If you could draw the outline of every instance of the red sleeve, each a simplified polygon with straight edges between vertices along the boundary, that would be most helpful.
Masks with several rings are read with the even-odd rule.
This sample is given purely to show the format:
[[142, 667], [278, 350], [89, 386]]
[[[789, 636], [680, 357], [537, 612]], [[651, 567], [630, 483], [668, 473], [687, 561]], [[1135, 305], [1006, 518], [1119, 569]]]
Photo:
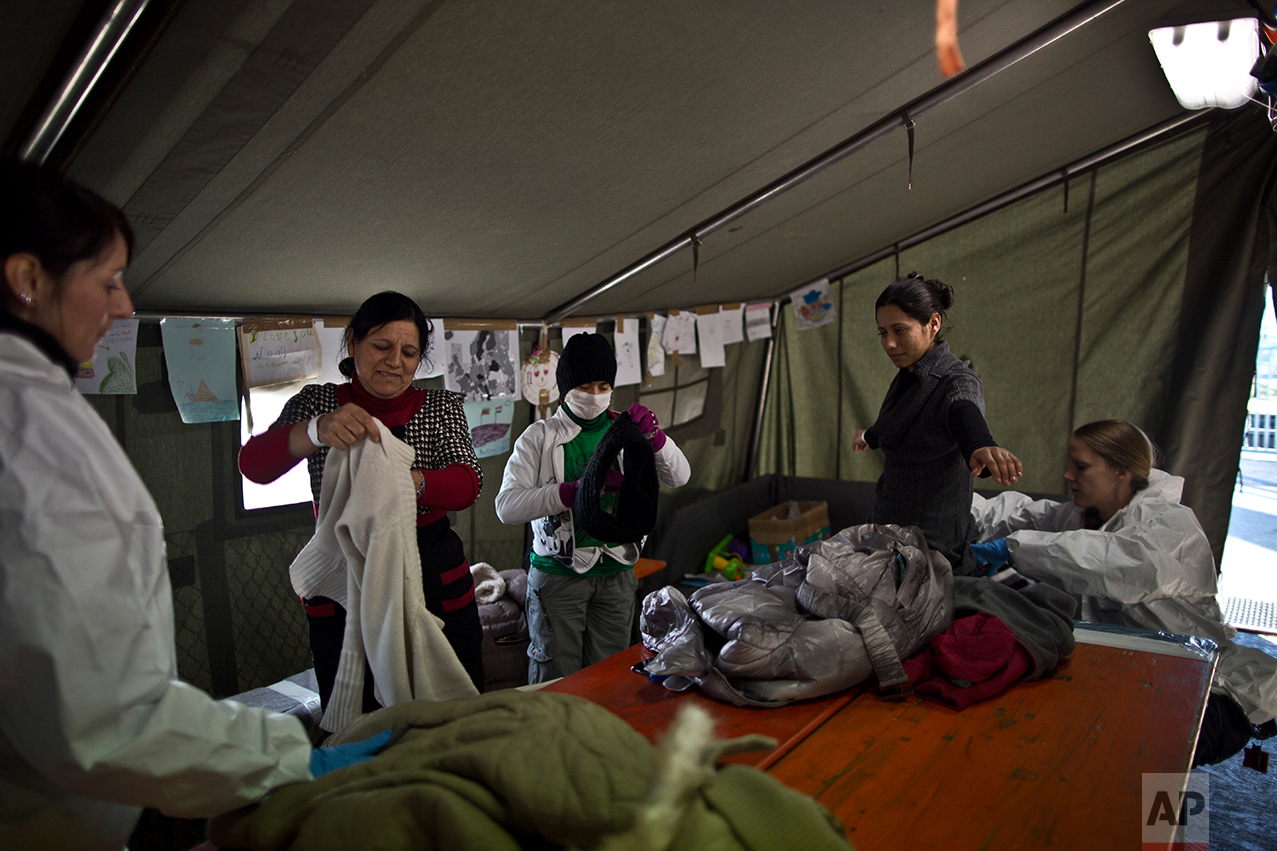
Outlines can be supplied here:
[[453, 511], [464, 510], [474, 504], [479, 493], [479, 481], [475, 470], [466, 464], [457, 463], [438, 470], [421, 470], [425, 485], [418, 505], [431, 510]]
[[264, 484], [274, 481], [293, 467], [301, 460], [292, 456], [288, 449], [289, 434], [294, 424], [289, 423], [275, 426], [253, 437], [241, 448], [238, 458], [239, 469], [244, 476], [255, 483]]

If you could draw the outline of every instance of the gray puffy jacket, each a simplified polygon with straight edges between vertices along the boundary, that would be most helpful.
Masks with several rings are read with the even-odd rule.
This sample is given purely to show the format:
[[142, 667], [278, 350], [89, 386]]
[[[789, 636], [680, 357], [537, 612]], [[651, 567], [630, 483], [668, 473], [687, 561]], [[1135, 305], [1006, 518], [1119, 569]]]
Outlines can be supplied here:
[[[864, 525], [846, 528], [829, 539], [797, 548], [783, 561], [757, 568], [750, 579], [706, 586], [687, 599], [671, 586], [650, 594], [643, 602], [641, 628], [645, 646], [657, 654], [646, 662], [648, 673], [667, 676], [665, 687], [680, 691], [695, 683], [712, 696], [738, 705], [773, 706], [832, 693], [858, 684], [875, 674], [880, 688], [894, 689], [907, 683], [901, 662], [926, 646], [933, 636], [947, 628], [953, 619], [953, 575], [947, 559], [929, 548], [916, 527]], [[706, 642], [706, 628], [718, 634]], [[722, 645], [715, 655], [708, 647]]]

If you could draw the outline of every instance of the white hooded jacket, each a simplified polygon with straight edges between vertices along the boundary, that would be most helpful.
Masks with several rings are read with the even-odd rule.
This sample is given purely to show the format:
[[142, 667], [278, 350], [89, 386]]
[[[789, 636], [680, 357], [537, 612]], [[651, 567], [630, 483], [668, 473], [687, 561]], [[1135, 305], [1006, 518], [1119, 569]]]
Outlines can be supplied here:
[[1210, 545], [1192, 510], [1180, 503], [1184, 479], [1153, 469], [1147, 487], [1136, 493], [1132, 500], [1097, 530], [1083, 529], [1083, 511], [1072, 502], [1033, 499], [1011, 491], [988, 500], [976, 494], [971, 508], [980, 542], [1006, 537], [1014, 568], [1026, 576], [1052, 584], [1080, 598], [1079, 620], [1119, 624], [1134, 628], [1205, 637], [1220, 645], [1220, 660], [1213, 687], [1233, 697], [1255, 724], [1277, 716], [1277, 660], [1260, 651], [1231, 643], [1236, 631], [1225, 624], [1215, 597], [1217, 590], [1215, 565]]
[[[533, 422], [518, 438], [504, 471], [502, 485], [495, 502], [498, 518], [505, 524], [532, 523], [533, 550], [537, 555], [558, 558], [579, 574], [587, 573], [605, 553], [623, 564], [634, 564], [638, 559], [642, 544], [622, 544], [603, 547], [575, 548], [575, 534], [571, 508], [559, 498], [558, 485], [564, 481], [565, 460], [563, 447], [578, 435], [581, 429], [561, 407], [545, 420]], [[690, 479], [690, 466], [681, 451], [669, 437], [655, 456], [658, 479], [663, 486], [680, 487]]]
[[0, 847], [121, 848], [145, 805], [179, 816], [208, 816], [243, 806], [281, 784], [309, 779], [310, 742], [298, 719], [217, 700], [178, 679], [171, 594], [161, 519], [152, 499], [108, 427], [73, 387], [67, 374], [25, 337], [0, 332]]

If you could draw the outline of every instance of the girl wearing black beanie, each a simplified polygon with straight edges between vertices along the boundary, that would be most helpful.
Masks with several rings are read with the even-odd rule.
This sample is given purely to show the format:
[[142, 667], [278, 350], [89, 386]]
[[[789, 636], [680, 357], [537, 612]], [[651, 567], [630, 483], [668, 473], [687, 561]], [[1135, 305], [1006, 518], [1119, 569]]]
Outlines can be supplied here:
[[[650, 410], [636, 403], [624, 415], [608, 410], [617, 367], [613, 348], [601, 334], [582, 334], [572, 337], [564, 347], [556, 375], [563, 404], [547, 419], [532, 423], [515, 442], [496, 501], [497, 516], [506, 524], [531, 523], [533, 533], [526, 610], [531, 640], [529, 651], [529, 683], [535, 683], [564, 676], [625, 649], [630, 644], [637, 580], [632, 569], [641, 551], [642, 541], [602, 541], [591, 536], [576, 517], [575, 508], [583, 476], [614, 419], [629, 417], [651, 446], [659, 483], [673, 487], [683, 486], [691, 475], [686, 457], [664, 433]], [[608, 512], [615, 497], [626, 486], [620, 470], [592, 471], [591, 481], [602, 479], [601, 511]]]

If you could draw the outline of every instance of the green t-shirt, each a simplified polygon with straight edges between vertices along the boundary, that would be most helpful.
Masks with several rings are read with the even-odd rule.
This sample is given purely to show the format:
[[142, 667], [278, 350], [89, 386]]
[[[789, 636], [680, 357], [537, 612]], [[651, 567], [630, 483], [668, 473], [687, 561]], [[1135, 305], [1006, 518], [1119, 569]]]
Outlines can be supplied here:
[[[580, 433], [563, 446], [564, 456], [564, 482], [578, 481], [584, 473], [589, 461], [611, 424], [607, 411], [590, 420], [583, 420], [564, 407], [565, 414], [581, 427]], [[630, 569], [633, 565], [623, 564], [604, 552], [592, 568], [584, 574], [579, 574], [553, 557], [541, 556], [533, 552], [530, 556], [531, 565], [546, 572], [562, 575], [605, 575]], [[606, 546], [607, 544], [588, 535], [577, 522], [574, 526], [574, 544], [576, 548]], [[601, 505], [605, 511], [614, 507], [617, 499], [616, 494], [604, 494], [601, 499]]]

